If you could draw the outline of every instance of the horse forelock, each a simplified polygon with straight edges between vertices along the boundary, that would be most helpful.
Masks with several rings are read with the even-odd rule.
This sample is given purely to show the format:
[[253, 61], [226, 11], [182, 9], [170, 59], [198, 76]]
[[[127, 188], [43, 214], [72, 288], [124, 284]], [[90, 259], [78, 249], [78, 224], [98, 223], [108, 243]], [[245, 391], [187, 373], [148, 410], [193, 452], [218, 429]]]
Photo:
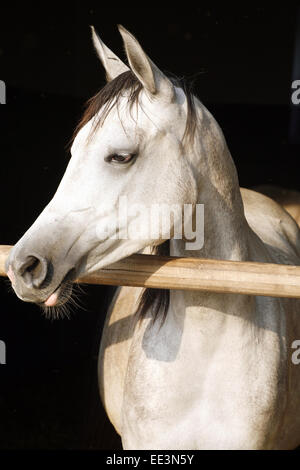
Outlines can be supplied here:
[[[114, 79], [108, 83], [86, 102], [84, 113], [74, 132], [72, 142], [78, 133], [89, 121], [97, 116], [97, 119], [92, 128], [92, 134], [103, 124], [108, 114], [114, 106], [118, 106], [119, 102], [125, 91], [129, 92], [128, 95], [128, 103], [130, 112], [134, 105], [138, 105], [139, 94], [144, 87], [131, 70], [129, 70], [119, 75]], [[194, 137], [196, 126], [196, 110], [194, 96], [191, 89], [184, 79], [172, 76], [170, 79], [174, 86], [181, 88], [185, 94], [187, 102], [187, 116], [186, 125], [183, 137], [183, 142], [187, 138], [190, 142]]]
[[138, 98], [139, 94], [142, 89], [142, 85], [131, 71], [128, 71], [121, 74], [111, 81], [110, 81], [85, 103], [85, 110], [81, 119], [75, 129], [72, 140], [73, 141], [80, 130], [91, 120], [97, 116], [97, 119], [92, 128], [94, 134], [99, 126], [103, 124], [107, 116], [113, 107], [119, 103], [120, 98], [124, 93], [125, 91], [129, 91], [128, 102], [130, 109], [134, 106], [133, 105], [138, 103]]

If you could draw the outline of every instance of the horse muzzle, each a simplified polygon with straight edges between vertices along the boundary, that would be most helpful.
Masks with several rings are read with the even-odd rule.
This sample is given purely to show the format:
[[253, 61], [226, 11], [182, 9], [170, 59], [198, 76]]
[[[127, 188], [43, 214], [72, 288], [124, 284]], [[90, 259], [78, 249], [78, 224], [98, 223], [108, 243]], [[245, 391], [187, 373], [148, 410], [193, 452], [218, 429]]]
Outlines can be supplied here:
[[67, 289], [70, 293], [70, 282], [76, 278], [76, 269], [72, 260], [66, 258], [53, 260], [53, 256], [46, 256], [38, 251], [30, 249], [31, 243], [25, 244], [19, 242], [11, 251], [8, 259], [6, 263], [6, 271], [16, 295], [23, 301], [41, 304], [47, 307], [51, 307], [60, 305], [68, 298], [64, 295]]

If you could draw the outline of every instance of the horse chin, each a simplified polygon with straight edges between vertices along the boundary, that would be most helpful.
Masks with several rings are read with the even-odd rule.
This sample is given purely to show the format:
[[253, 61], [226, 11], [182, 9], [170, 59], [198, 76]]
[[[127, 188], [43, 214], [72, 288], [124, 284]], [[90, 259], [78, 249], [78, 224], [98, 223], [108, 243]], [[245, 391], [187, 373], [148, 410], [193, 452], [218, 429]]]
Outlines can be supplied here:
[[63, 283], [49, 296], [47, 300], [41, 303], [38, 303], [38, 305], [42, 310], [46, 317], [50, 319], [59, 319], [70, 316], [70, 309], [68, 308], [72, 300], [72, 295], [73, 287], [72, 282], [67, 282]]

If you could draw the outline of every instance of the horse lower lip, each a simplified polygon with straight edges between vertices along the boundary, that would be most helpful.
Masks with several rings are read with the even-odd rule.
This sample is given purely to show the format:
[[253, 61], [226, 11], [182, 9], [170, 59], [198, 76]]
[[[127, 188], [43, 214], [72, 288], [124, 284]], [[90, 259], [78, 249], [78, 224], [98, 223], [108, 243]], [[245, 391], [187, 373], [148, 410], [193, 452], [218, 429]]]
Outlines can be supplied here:
[[45, 306], [51, 307], [55, 306], [58, 300], [60, 287], [62, 285], [59, 285], [57, 289], [47, 298], [45, 302], [44, 301]]
[[44, 301], [45, 306], [51, 307], [56, 305], [58, 298], [58, 293], [56, 290], [55, 292], [51, 294], [45, 302]]
[[44, 301], [44, 305], [48, 307], [52, 307], [56, 305], [59, 300], [59, 295], [61, 291], [65, 285], [66, 281], [75, 280], [76, 276], [75, 268], [71, 268], [68, 272], [63, 280], [51, 295]]

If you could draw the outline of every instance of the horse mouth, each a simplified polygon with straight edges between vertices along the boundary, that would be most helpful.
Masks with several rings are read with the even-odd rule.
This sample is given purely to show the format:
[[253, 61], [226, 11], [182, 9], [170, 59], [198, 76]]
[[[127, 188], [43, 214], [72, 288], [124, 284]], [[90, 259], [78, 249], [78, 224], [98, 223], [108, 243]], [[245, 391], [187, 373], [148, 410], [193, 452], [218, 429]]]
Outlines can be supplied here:
[[75, 269], [71, 269], [64, 278], [61, 282], [51, 294], [42, 302], [38, 304], [43, 310], [47, 317], [60, 318], [65, 316], [69, 316], [68, 308], [66, 304], [72, 300], [73, 282], [72, 282], [76, 277], [75, 273]]
[[71, 313], [68, 304], [72, 302], [72, 294], [73, 286], [72, 282], [62, 282], [48, 298], [44, 301], [37, 304], [40, 308], [47, 319], [55, 320], [57, 319], [61, 319], [65, 317], [69, 318]]
[[70, 282], [67, 282], [63, 283], [63, 282], [59, 284], [59, 285], [54, 291], [42, 304], [46, 307], [57, 307], [65, 304], [69, 299], [71, 295], [72, 290], [72, 286]]

